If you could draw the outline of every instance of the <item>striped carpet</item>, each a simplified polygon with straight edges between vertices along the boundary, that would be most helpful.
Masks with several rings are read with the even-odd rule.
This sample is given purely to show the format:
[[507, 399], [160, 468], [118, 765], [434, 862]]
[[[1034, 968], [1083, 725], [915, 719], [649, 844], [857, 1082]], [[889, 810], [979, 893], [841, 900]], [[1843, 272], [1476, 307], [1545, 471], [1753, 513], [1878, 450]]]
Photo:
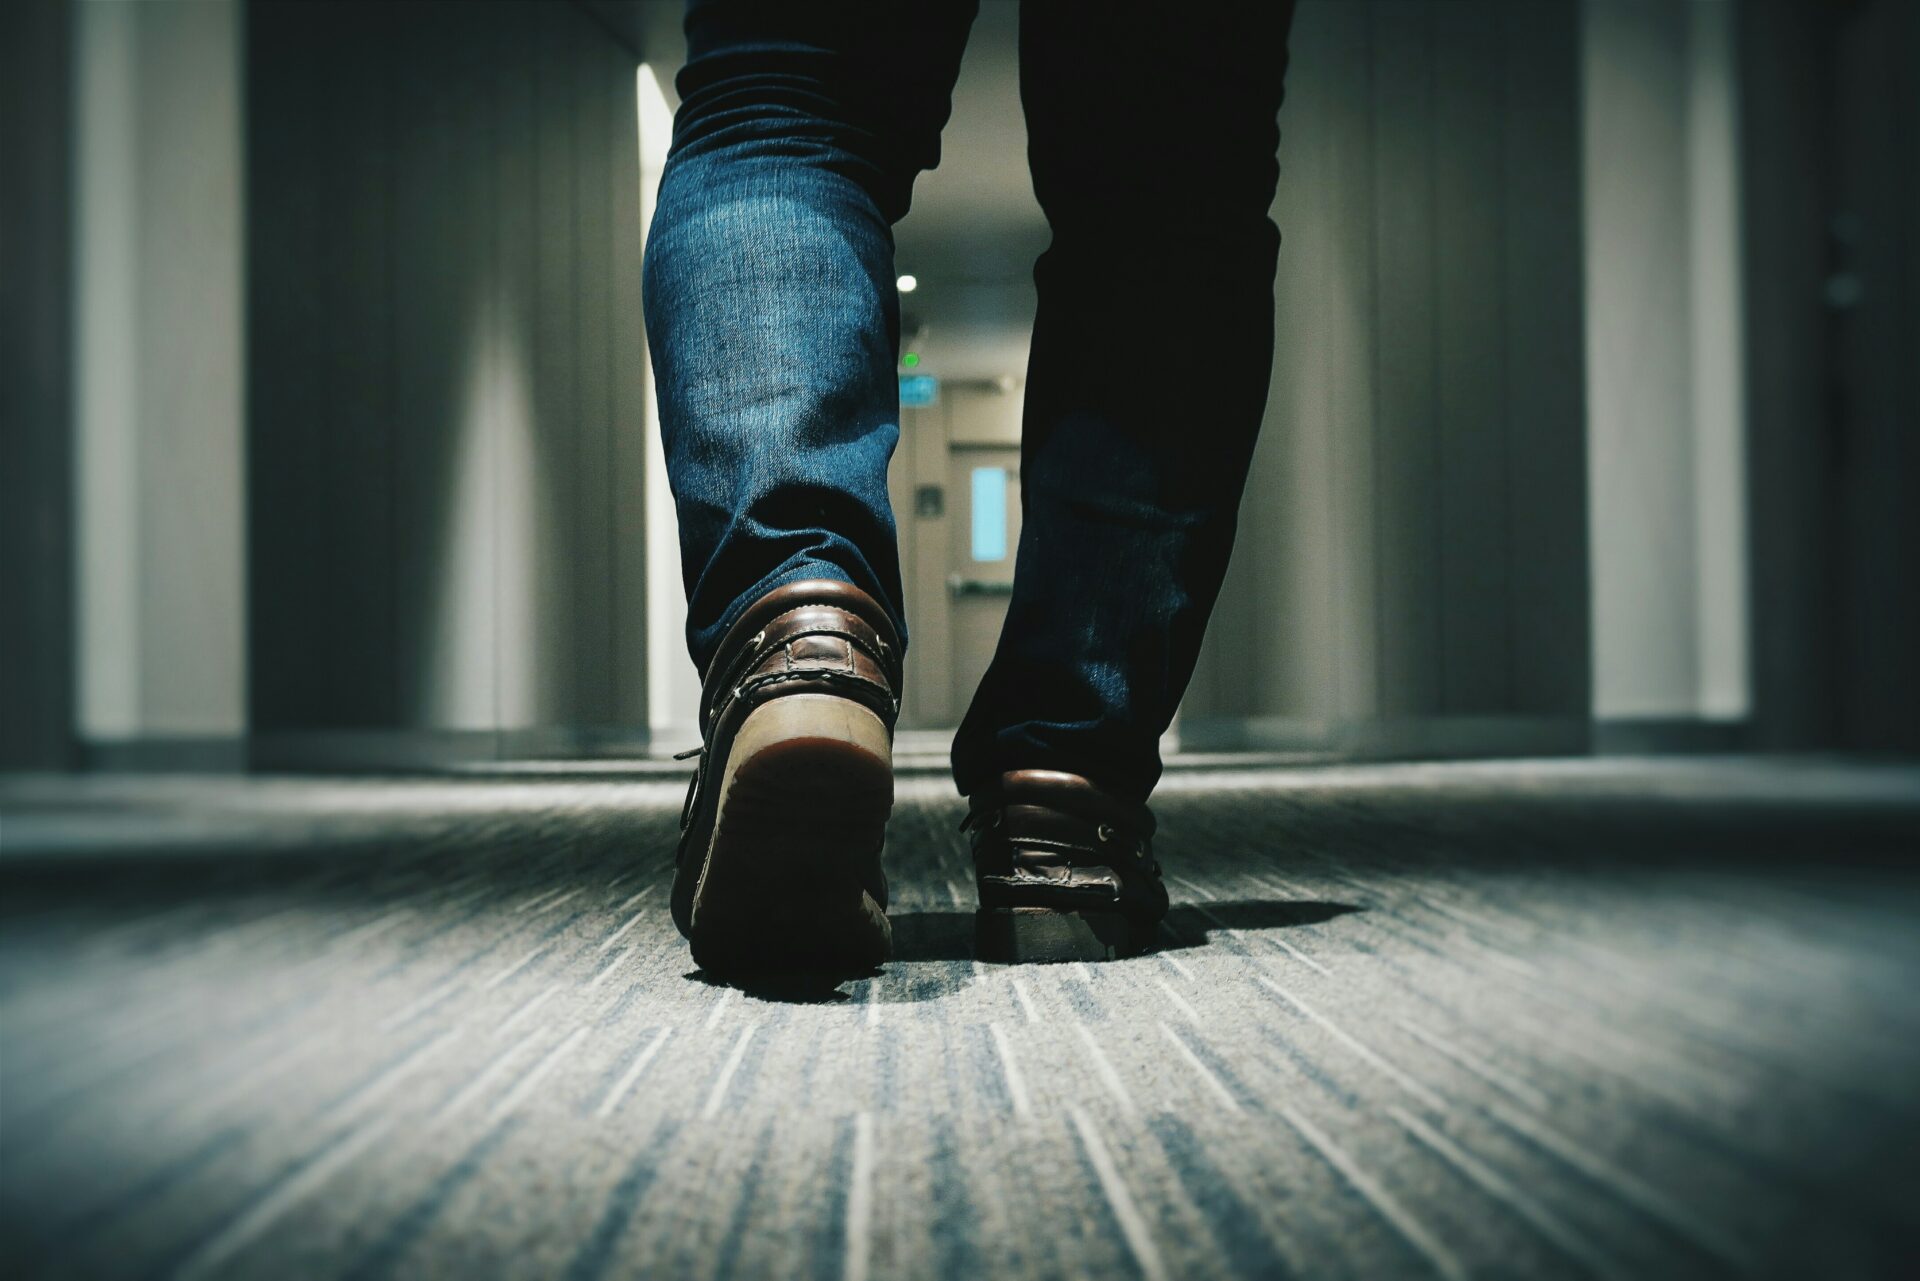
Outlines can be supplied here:
[[19, 778], [0, 783], [0, 1201], [9, 1274], [130, 1276], [977, 1277], [1910, 1275], [1920, 1198], [1920, 769], [1799, 762], [1604, 760], [1548, 763], [1174, 771], [1157, 801], [1175, 905], [1161, 954], [1102, 965], [1001, 966], [975, 956], [958, 804], [937, 777], [904, 778], [891, 842], [899, 958], [879, 977], [825, 990], [734, 990], [695, 973], [663, 907], [681, 785], [656, 775], [418, 780]]

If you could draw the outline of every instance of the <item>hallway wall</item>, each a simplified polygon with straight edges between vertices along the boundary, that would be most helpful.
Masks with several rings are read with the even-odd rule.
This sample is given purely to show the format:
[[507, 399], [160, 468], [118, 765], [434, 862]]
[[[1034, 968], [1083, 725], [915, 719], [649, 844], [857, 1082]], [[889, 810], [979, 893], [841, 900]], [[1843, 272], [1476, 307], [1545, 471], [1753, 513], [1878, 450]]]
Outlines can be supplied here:
[[1752, 642], [1755, 738], [1764, 747], [1920, 751], [1920, 556], [1920, 515], [1912, 498], [1920, 467], [1920, 75], [1920, 9], [1905, 0], [1863, 0], [1846, 6], [1752, 5], [1742, 9], [1738, 60], [1748, 90], [1743, 113], [1746, 311], [1753, 575]]
[[1245, 745], [1399, 751], [1580, 750], [1590, 709], [1577, 8], [1512, 0], [1378, 0], [1362, 5], [1306, 2], [1296, 18], [1274, 219], [1284, 235], [1276, 291], [1276, 353], [1267, 419], [1240, 521], [1240, 543], [1180, 726], [1188, 746]]
[[81, 4], [72, 9], [75, 73], [74, 286], [77, 726], [97, 756], [110, 761], [134, 744], [165, 745], [171, 753], [235, 759], [246, 722], [242, 261], [242, 7], [233, 0], [192, 4]]
[[640, 185], [633, 53], [573, 4], [255, 5], [249, 32], [248, 247], [251, 715], [257, 759], [374, 759], [576, 749], [643, 738], [647, 719], [639, 277]]
[[[1274, 214], [1283, 231], [1272, 395], [1228, 586], [1182, 718], [1187, 746], [1274, 746], [1406, 754], [1581, 750], [1598, 718], [1681, 719], [1776, 746], [1912, 746], [1916, 619], [1911, 522], [1914, 149], [1914, 17], [1896, 0], [1815, 11], [1692, 0], [1306, 0], [1300, 9]], [[650, 442], [638, 291], [643, 217], [634, 67], [646, 50], [669, 98], [679, 56], [676, 0], [385, 4], [41, 4], [23, 10], [51, 68], [71, 43], [73, 121], [59, 72], [6, 83], [37, 127], [15, 166], [43, 184], [17, 214], [6, 269], [32, 289], [6, 297], [6, 417], [5, 600], [29, 621], [7, 628], [6, 760], [127, 762], [154, 745], [196, 759], [357, 765], [619, 749], [692, 733], [669, 509], [645, 501]], [[967, 198], [904, 235], [902, 269], [922, 269], [928, 364], [1017, 358], [1031, 225], [1005, 241], [985, 283], [966, 274], [973, 212], [1011, 208], [1012, 24], [1002, 9], [981, 23], [968, 136], [996, 165], [942, 167], [919, 191], [925, 219], [943, 182]], [[72, 212], [56, 161], [71, 132]], [[922, 670], [939, 656], [917, 626]]]
[[1594, 714], [1603, 724], [1733, 726], [1749, 712], [1743, 367], [1734, 12], [1719, 0], [1587, 0], [1581, 7], [1587, 347], [1589, 379], [1588, 450], [1594, 617]]
[[76, 759], [73, 714], [76, 661], [72, 603], [75, 586], [71, 476], [74, 450], [71, 404], [71, 146], [73, 92], [70, 14], [62, 0], [17, 0], [0, 8], [0, 157], [8, 166], [0, 194], [0, 433], [0, 770], [68, 768]]

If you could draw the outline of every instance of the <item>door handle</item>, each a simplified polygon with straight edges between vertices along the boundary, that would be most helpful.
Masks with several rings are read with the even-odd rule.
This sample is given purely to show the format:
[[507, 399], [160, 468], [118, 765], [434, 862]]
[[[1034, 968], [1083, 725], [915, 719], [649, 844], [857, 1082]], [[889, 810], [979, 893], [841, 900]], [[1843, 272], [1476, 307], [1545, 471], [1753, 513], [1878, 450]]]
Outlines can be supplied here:
[[1010, 580], [993, 580], [965, 578], [956, 573], [948, 577], [947, 584], [950, 594], [956, 597], [981, 596], [1011, 596], [1014, 587]]

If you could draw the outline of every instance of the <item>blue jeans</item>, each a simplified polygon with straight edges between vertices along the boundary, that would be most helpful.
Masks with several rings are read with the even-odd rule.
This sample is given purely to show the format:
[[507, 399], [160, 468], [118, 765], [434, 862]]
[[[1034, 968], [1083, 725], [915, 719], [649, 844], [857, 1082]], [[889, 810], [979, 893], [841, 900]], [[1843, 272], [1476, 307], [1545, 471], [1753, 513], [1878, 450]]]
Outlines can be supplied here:
[[[1029, 0], [1021, 9], [1020, 79], [1035, 190], [1054, 237], [1034, 269], [1038, 296], [1021, 438], [1023, 520], [1010, 607], [994, 657], [953, 744], [954, 779], [965, 794], [1010, 768], [1062, 768], [1143, 800], [1161, 774], [1157, 745], [1188, 683], [1233, 543], [1236, 514], [1265, 403], [1272, 356], [1272, 285], [1280, 236], [1267, 215], [1278, 177], [1277, 128], [1291, 0], [1115, 8]], [[898, 439], [899, 314], [891, 228], [908, 210], [914, 178], [935, 164], [974, 0], [868, 3], [833, 0], [690, 0], [680, 106], [645, 258], [645, 311], [681, 540], [691, 654], [703, 672], [732, 618], [768, 589], [804, 577], [845, 579], [875, 596], [907, 635], [886, 468]]]

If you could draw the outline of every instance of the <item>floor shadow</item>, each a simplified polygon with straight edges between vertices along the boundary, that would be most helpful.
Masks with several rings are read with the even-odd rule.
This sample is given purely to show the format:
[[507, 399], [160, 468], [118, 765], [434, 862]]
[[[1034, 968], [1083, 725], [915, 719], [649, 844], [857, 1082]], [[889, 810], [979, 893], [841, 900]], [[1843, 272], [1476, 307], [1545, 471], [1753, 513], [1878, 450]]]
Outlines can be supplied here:
[[876, 971], [852, 972], [845, 971], [715, 974], [701, 968], [684, 975], [686, 979], [711, 987], [722, 988], [730, 987], [756, 999], [787, 1004], [828, 1005], [848, 1002], [852, 997], [839, 988], [845, 983], [875, 976]]
[[1344, 915], [1365, 910], [1359, 905], [1325, 901], [1232, 900], [1200, 905], [1179, 905], [1170, 910], [1166, 922], [1178, 935], [1203, 935], [1211, 929], [1253, 930], [1317, 925]]
[[[1213, 929], [1256, 930], [1316, 925], [1362, 908], [1356, 905], [1314, 901], [1236, 900], [1173, 908], [1160, 929], [1153, 951], [1176, 951], [1208, 944]], [[954, 911], [906, 911], [892, 915], [894, 963], [980, 961], [990, 964], [1015, 963], [981, 946], [994, 936], [980, 929], [978, 912]]]
[[[715, 974], [696, 969], [684, 977], [709, 986], [730, 986], [759, 999], [790, 1004], [833, 1004], [852, 999], [842, 984], [882, 976], [888, 980], [879, 999], [888, 1004], [908, 1004], [940, 999], [965, 988], [972, 978], [970, 964], [1011, 965], [1074, 961], [1100, 963], [1098, 958], [1082, 954], [1036, 955], [1030, 951], [1016, 957], [999, 953], [1006, 932], [985, 926], [981, 913], [956, 910], [902, 911], [892, 915], [893, 957], [881, 972]], [[1362, 908], [1351, 904], [1315, 901], [1234, 900], [1173, 907], [1162, 925], [1151, 948], [1135, 956], [1207, 946], [1214, 931], [1279, 929], [1317, 925]]]

